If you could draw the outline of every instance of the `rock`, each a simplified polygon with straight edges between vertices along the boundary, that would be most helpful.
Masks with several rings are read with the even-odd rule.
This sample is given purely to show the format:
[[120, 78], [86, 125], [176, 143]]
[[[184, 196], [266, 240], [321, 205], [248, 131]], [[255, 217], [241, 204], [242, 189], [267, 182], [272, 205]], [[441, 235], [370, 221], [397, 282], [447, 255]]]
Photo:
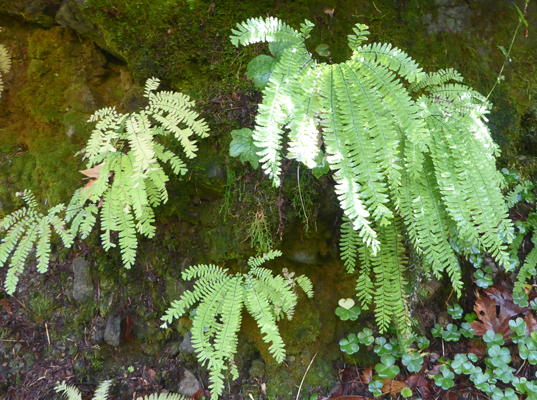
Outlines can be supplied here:
[[180, 347], [181, 352], [185, 354], [191, 354], [195, 352], [195, 351], [192, 344], [192, 335], [190, 331], [185, 334], [184, 340], [181, 342]]
[[180, 350], [180, 343], [176, 341], [172, 343], [171, 343], [168, 348], [167, 351], [171, 356], [175, 356], [179, 354]]
[[120, 341], [121, 327], [120, 329], [121, 324], [121, 320], [120, 316], [110, 316], [110, 318], [108, 319], [104, 334], [104, 341], [111, 346], [119, 346]]
[[451, 323], [451, 318], [448, 312], [446, 311], [442, 312], [437, 315], [437, 323], [444, 328], [446, 328], [449, 323]]
[[70, 1], [65, 1], [61, 4], [60, 8], [56, 14], [55, 17], [56, 22], [60, 25], [69, 27], [75, 30], [83, 35], [90, 35], [95, 33], [96, 29], [93, 23], [92, 23], [87, 19], [76, 5]]
[[195, 394], [199, 390], [200, 386], [198, 381], [192, 372], [188, 370], [185, 370], [183, 379], [180, 381], [179, 386], [178, 392], [184, 396], [189, 397]]
[[93, 286], [89, 272], [89, 262], [80, 257], [73, 259], [72, 266], [74, 276], [73, 289], [73, 296], [75, 300], [79, 302], [83, 302], [89, 300], [93, 298]]

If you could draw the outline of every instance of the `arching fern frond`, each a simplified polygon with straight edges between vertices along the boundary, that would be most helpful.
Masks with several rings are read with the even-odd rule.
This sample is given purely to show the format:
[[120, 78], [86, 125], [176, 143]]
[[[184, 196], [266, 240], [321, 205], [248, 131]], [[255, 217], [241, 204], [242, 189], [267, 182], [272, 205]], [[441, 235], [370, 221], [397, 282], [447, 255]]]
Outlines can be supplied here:
[[[408, 331], [408, 314], [403, 292], [405, 264], [401, 235], [403, 222], [411, 244], [438, 278], [446, 270], [456, 292], [461, 293], [461, 275], [458, 257], [478, 251], [489, 253], [506, 267], [510, 264], [506, 244], [512, 240], [513, 228], [507, 217], [507, 208], [501, 192], [506, 183], [494, 164], [499, 150], [490, 135], [484, 118], [490, 106], [483, 96], [460, 83], [463, 77], [455, 70], [449, 69], [426, 74], [406, 53], [388, 44], [363, 44], [369, 32], [366, 25], [357, 24], [349, 38], [352, 55], [348, 61], [330, 65], [314, 61], [304, 46], [303, 38], [294, 33], [288, 42], [283, 36], [265, 34], [270, 28], [262, 20], [239, 27], [240, 34], [259, 41], [270, 41], [272, 46], [285, 48], [281, 56], [270, 60], [271, 79], [265, 90], [253, 137], [266, 172], [278, 186], [283, 142], [289, 142], [289, 156], [312, 168], [321, 147], [336, 181], [335, 192], [345, 216], [342, 228], [341, 256], [349, 273], [359, 269], [357, 285], [358, 297], [363, 307], [375, 302], [378, 324], [383, 331], [392, 320], [403, 334]], [[235, 45], [252, 43], [235, 35], [231, 40]], [[270, 20], [271, 28], [285, 24]]]
[[183, 279], [188, 280], [197, 279], [192, 290], [185, 291], [179, 300], [173, 302], [162, 319], [165, 327], [172, 322], [174, 318], [178, 318], [199, 301], [199, 305], [193, 318], [192, 331], [193, 346], [201, 363], [206, 363], [210, 372], [212, 399], [218, 398], [224, 390], [224, 371], [229, 369], [234, 380], [238, 376], [234, 362], [234, 356], [237, 351], [237, 335], [241, 322], [241, 312], [244, 306], [257, 322], [266, 343], [271, 343], [269, 350], [278, 362], [282, 362], [285, 356], [285, 347], [277, 326], [276, 321], [280, 315], [287, 314], [289, 320], [297, 301], [296, 284], [304, 289], [309, 298], [313, 295], [311, 283], [307, 277], [303, 276], [295, 279], [292, 274], [284, 273], [284, 277], [272, 275], [271, 271], [260, 266], [264, 263], [281, 255], [281, 251], [270, 251], [262, 256], [248, 259], [251, 270], [245, 274], [229, 275], [225, 269], [212, 265], [202, 265], [192, 266], [183, 272]]

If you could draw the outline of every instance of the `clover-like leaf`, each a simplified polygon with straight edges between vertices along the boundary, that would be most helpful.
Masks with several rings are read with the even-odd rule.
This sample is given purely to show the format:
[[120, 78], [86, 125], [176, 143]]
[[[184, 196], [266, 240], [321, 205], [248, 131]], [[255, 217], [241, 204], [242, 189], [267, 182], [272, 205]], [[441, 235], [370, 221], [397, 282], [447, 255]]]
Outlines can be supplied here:
[[456, 325], [451, 324], [447, 324], [446, 330], [442, 331], [441, 335], [444, 340], [449, 341], [454, 341], [454, 342], [459, 340], [461, 335]]
[[434, 324], [436, 325], [431, 329], [431, 334], [432, 332], [433, 337], [442, 337], [443, 327], [438, 324]]
[[382, 381], [377, 379], [374, 379], [369, 383], [368, 388], [375, 397], [378, 397], [382, 395], [382, 391], [381, 390], [383, 386], [384, 385]]
[[375, 365], [375, 369], [381, 378], [385, 378], [394, 379], [400, 371], [400, 368], [396, 365], [394, 365], [395, 361], [395, 357], [390, 354], [386, 354], [381, 357], [381, 363]]
[[489, 356], [488, 360], [493, 366], [498, 368], [505, 364], [509, 363], [511, 360], [510, 352], [507, 348], [503, 348], [496, 344], [495, 344], [488, 348], [487, 353]]
[[342, 352], [345, 352], [350, 355], [355, 353], [359, 351], [359, 347], [357, 335], [350, 333], [347, 338], [344, 338], [340, 340], [339, 345], [340, 343], [340, 348]]
[[447, 307], [447, 311], [454, 319], [458, 319], [462, 318], [463, 313], [463, 309], [462, 308], [459, 304], [455, 304], [454, 306], [449, 306]]
[[482, 269], [478, 269], [474, 274], [474, 278], [476, 279], [476, 285], [480, 287], [486, 289], [490, 287], [493, 283], [492, 276], [489, 274], [485, 273]]
[[467, 338], [473, 338], [475, 335], [475, 333], [471, 326], [471, 324], [467, 322], [465, 322], [461, 324], [461, 326], [460, 333]]
[[365, 345], [368, 346], [372, 344], [374, 340], [373, 334], [372, 330], [368, 328], [364, 328], [361, 333], [360, 331], [358, 334], [358, 338], [360, 343]]
[[421, 370], [421, 366], [423, 363], [423, 357], [418, 353], [411, 354], [405, 353], [407, 354], [403, 354], [402, 360], [403, 366], [404, 364], [407, 368], [409, 372], [418, 372]]
[[489, 347], [493, 345], [497, 345], [500, 346], [504, 344], [505, 342], [503, 338], [503, 335], [499, 333], [495, 333], [491, 330], [488, 330], [483, 337], [483, 340], [487, 343]]

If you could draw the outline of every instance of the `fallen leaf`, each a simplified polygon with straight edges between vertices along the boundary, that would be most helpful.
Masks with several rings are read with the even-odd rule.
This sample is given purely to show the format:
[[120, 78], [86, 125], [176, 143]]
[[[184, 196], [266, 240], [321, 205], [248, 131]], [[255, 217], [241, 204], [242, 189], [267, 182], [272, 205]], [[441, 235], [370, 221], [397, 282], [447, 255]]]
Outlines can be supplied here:
[[84, 192], [89, 190], [95, 183], [99, 177], [101, 167], [104, 165], [104, 162], [98, 165], [97, 165], [92, 168], [84, 170], [78, 171], [81, 173], [92, 179], [88, 181], [84, 187], [82, 188], [81, 193], [85, 193]]
[[369, 384], [371, 382], [372, 378], [372, 376], [373, 366], [370, 366], [370, 367], [363, 371], [362, 372], [363, 375], [360, 376], [361, 381], [365, 384]]
[[520, 314], [525, 315], [529, 312], [529, 307], [521, 307], [513, 302], [512, 293], [502, 286], [496, 285], [484, 291], [489, 298], [496, 301], [497, 306], [505, 308], [514, 315]]
[[383, 394], [385, 394], [389, 393], [392, 397], [396, 397], [404, 388], [409, 386], [404, 382], [400, 381], [391, 379], [387, 377], [383, 379], [384, 384], [381, 390]]
[[156, 375], [156, 371], [150, 368], [150, 369], [147, 370], [147, 373], [150, 380], [152, 383], [155, 379]]
[[0, 300], [0, 305], [1, 303], [3, 307], [8, 314], [12, 314], [11, 307], [9, 303], [5, 300], [1, 299], [3, 300]]
[[472, 328], [478, 336], [484, 336], [487, 331], [491, 330], [495, 333], [499, 333], [503, 336], [504, 340], [507, 340], [513, 332], [510, 328], [509, 321], [513, 316], [517, 315], [517, 313], [513, 311], [513, 307], [506, 307], [504, 302], [504, 306], [500, 307], [500, 311], [498, 315], [497, 310], [497, 301], [481, 295], [475, 302], [474, 309], [479, 319], [471, 323]]
[[96, 180], [99, 176], [101, 166], [104, 165], [104, 162], [100, 164], [95, 166], [92, 168], [84, 170], [80, 170], [79, 172], [85, 175], [90, 178], [95, 178]]
[[468, 353], [470, 353], [474, 354], [479, 357], [482, 357], [486, 355], [486, 346], [485, 344], [481, 342], [482, 343], [471, 342], [471, 345], [469, 349], [468, 348]]
[[523, 319], [526, 324], [526, 336], [531, 336], [532, 332], [536, 331], [537, 329], [537, 321], [533, 315], [534, 314], [528, 313]]

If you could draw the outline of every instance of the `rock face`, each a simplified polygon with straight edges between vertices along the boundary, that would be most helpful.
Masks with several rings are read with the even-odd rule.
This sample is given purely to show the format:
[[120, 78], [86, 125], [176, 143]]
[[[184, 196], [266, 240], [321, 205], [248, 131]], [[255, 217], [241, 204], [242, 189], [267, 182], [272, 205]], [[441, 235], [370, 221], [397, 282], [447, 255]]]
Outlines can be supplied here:
[[108, 319], [104, 334], [104, 341], [111, 346], [119, 346], [120, 342], [121, 326], [121, 316], [110, 316], [110, 318]]
[[73, 295], [74, 299], [78, 302], [83, 302], [89, 300], [93, 297], [93, 287], [89, 271], [89, 262], [88, 262], [82, 258], [78, 257], [73, 260], [72, 266], [74, 277], [73, 291]]
[[193, 395], [198, 391], [200, 387], [199, 383], [197, 379], [191, 371], [185, 369], [183, 378], [180, 382], [178, 392], [184, 396], [189, 397]]

